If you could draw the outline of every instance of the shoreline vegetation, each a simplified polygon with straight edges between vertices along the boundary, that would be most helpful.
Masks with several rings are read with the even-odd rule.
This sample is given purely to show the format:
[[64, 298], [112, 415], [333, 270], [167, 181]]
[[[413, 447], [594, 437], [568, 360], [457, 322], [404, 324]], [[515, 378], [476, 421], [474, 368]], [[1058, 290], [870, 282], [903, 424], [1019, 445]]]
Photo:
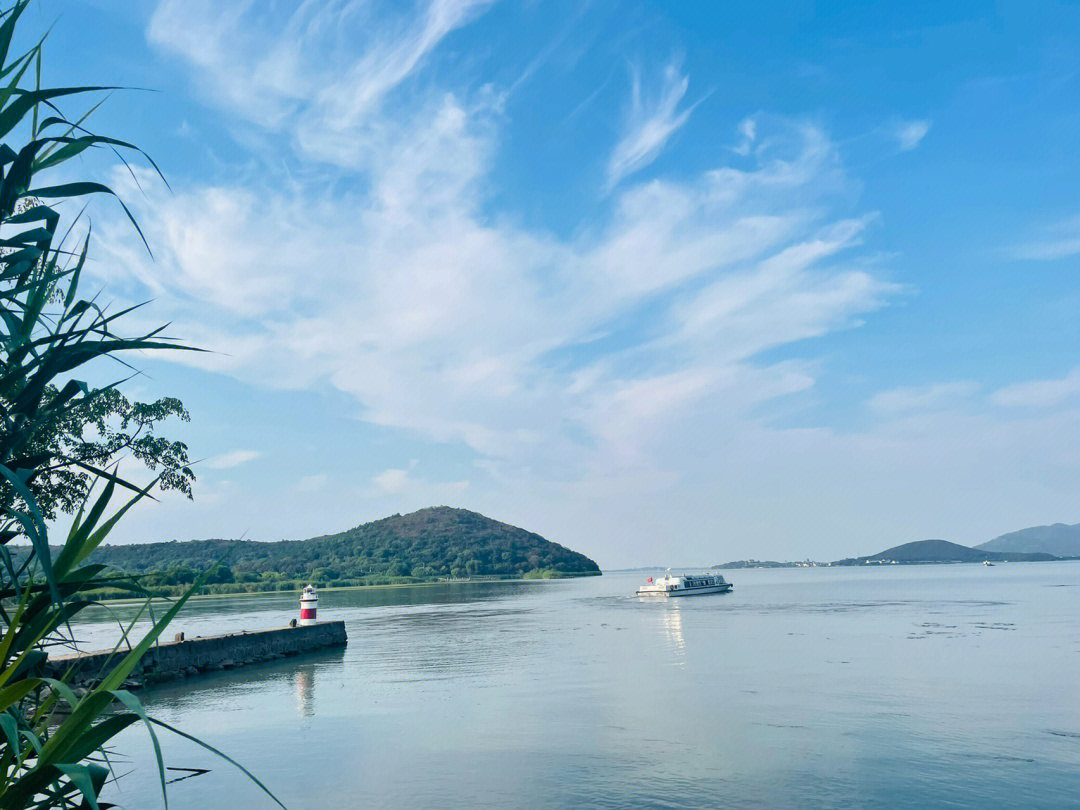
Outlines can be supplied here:
[[[293, 592], [310, 583], [321, 589], [562, 578], [600, 575], [599, 566], [589, 558], [531, 532], [464, 509], [433, 507], [405, 515], [396, 515], [335, 534], [306, 539], [269, 542], [234, 540], [203, 540], [124, 545], [101, 545], [92, 556], [92, 561], [131, 576], [140, 593], [167, 597], [184, 593], [198, 581], [201, 594], [227, 594]], [[117, 582], [117, 586], [98, 590], [95, 595], [103, 599], [127, 598], [134, 592]]]
[[[275, 580], [274, 587], [260, 587], [261, 583], [215, 583], [202, 585], [191, 598], [196, 599], [208, 597], [256, 595], [299, 592], [308, 584], [314, 584], [320, 592], [442, 585], [493, 582], [519, 582], [601, 576], [601, 571], [567, 573], [546, 569], [538, 569], [519, 576], [485, 576], [454, 578], [432, 578], [422, 579], [413, 577], [375, 578], [354, 581], [348, 580], [333, 580], [331, 584], [322, 584], [316, 579]], [[161, 586], [151, 586], [141, 585], [138, 594], [148, 594], [155, 598], [170, 598], [186, 592], [191, 585]], [[138, 600], [132, 589], [116, 588], [103, 588], [92, 593], [96, 598], [109, 601]]]
[[[325, 586], [319, 588], [320, 595], [330, 592], [375, 590], [420, 587], [431, 587], [446, 585], [551, 581], [559, 579], [569, 579], [594, 576], [600, 576], [604, 573], [599, 571], [594, 573], [586, 573], [551, 576], [505, 577], [485, 577], [393, 582], [373, 584]], [[260, 596], [299, 593], [308, 582], [304, 581], [292, 591], [288, 589], [228, 591], [199, 591], [190, 597], [189, 602], [227, 597]], [[118, 591], [116, 595], [105, 591], [97, 591], [98, 598], [113, 605], [121, 605], [126, 602], [137, 604], [144, 599], [132, 595], [127, 591]], [[166, 601], [172, 598], [167, 594], [151, 594], [152, 599]]]

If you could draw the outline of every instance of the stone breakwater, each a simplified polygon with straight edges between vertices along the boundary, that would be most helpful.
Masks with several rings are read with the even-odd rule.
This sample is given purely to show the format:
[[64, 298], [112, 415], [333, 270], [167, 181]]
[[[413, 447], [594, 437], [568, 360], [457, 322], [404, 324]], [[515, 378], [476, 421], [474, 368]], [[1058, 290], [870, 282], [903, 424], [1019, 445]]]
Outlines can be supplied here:
[[[248, 631], [205, 637], [184, 638], [180, 633], [174, 641], [160, 642], [151, 648], [129, 677], [125, 688], [137, 688], [143, 685], [276, 659], [347, 644], [347, 637], [343, 621], [328, 621], [306, 626], [295, 626], [259, 631]], [[71, 686], [90, 686], [99, 681], [111, 655], [115, 664], [127, 650], [105, 650], [49, 658], [45, 666], [47, 676], [65, 680]]]

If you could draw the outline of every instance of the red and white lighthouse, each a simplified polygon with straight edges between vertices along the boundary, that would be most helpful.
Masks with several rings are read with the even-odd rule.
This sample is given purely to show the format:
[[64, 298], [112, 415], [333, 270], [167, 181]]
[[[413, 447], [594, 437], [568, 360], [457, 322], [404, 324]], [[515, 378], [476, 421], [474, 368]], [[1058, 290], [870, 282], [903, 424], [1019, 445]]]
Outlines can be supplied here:
[[300, 598], [300, 614], [299, 623], [301, 626], [308, 625], [312, 625], [316, 623], [316, 619], [318, 599], [315, 587], [309, 583], [304, 589]]

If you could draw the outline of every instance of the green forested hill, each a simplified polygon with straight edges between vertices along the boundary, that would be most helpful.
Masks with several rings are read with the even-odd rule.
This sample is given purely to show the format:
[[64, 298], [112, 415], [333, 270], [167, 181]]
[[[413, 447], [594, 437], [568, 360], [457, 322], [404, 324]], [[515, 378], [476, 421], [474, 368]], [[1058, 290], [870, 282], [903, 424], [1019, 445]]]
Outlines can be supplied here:
[[209, 571], [208, 590], [220, 592], [255, 590], [289, 590], [309, 581], [324, 587], [474, 577], [522, 578], [574, 576], [600, 573], [593, 560], [535, 534], [464, 509], [434, 507], [357, 526], [344, 532], [295, 541], [263, 542], [236, 540], [181, 541], [100, 547], [91, 558], [128, 573], [140, 574], [143, 585], [164, 593], [194, 581], [201, 572]]

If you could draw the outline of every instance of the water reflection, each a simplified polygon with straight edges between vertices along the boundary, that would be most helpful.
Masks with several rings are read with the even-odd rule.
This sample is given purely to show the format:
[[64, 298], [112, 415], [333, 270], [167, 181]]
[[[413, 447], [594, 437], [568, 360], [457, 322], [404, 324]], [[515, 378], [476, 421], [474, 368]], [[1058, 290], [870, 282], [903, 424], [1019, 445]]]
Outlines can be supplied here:
[[685, 656], [686, 646], [683, 631], [682, 607], [678, 601], [672, 600], [666, 603], [661, 613], [661, 623], [671, 651], [680, 658]]
[[517, 596], [547, 586], [542, 582], [516, 581], [490, 581], [482, 582], [439, 583], [434, 584], [320, 591], [321, 608], [344, 608], [421, 605], [456, 604]]
[[139, 694], [146, 706], [179, 713], [210, 708], [227, 709], [240, 703], [246, 695], [268, 694], [285, 689], [294, 684], [300, 715], [309, 717], [314, 715], [314, 685], [317, 671], [331, 679], [341, 680], [345, 648], [313, 652], [278, 660], [249, 665], [231, 670], [202, 674], [149, 687]]
[[366, 645], [377, 645], [381, 653], [376, 657], [365, 657], [364, 665], [370, 674], [386, 681], [403, 683], [466, 677], [488, 677], [515, 665], [539, 643], [535, 632], [542, 632], [534, 608], [472, 604], [415, 607], [407, 610], [374, 611], [348, 624], [350, 639], [363, 638]]
[[296, 690], [299, 714], [303, 717], [314, 717], [314, 684], [315, 676], [313, 667], [306, 666], [297, 670], [295, 677]]

